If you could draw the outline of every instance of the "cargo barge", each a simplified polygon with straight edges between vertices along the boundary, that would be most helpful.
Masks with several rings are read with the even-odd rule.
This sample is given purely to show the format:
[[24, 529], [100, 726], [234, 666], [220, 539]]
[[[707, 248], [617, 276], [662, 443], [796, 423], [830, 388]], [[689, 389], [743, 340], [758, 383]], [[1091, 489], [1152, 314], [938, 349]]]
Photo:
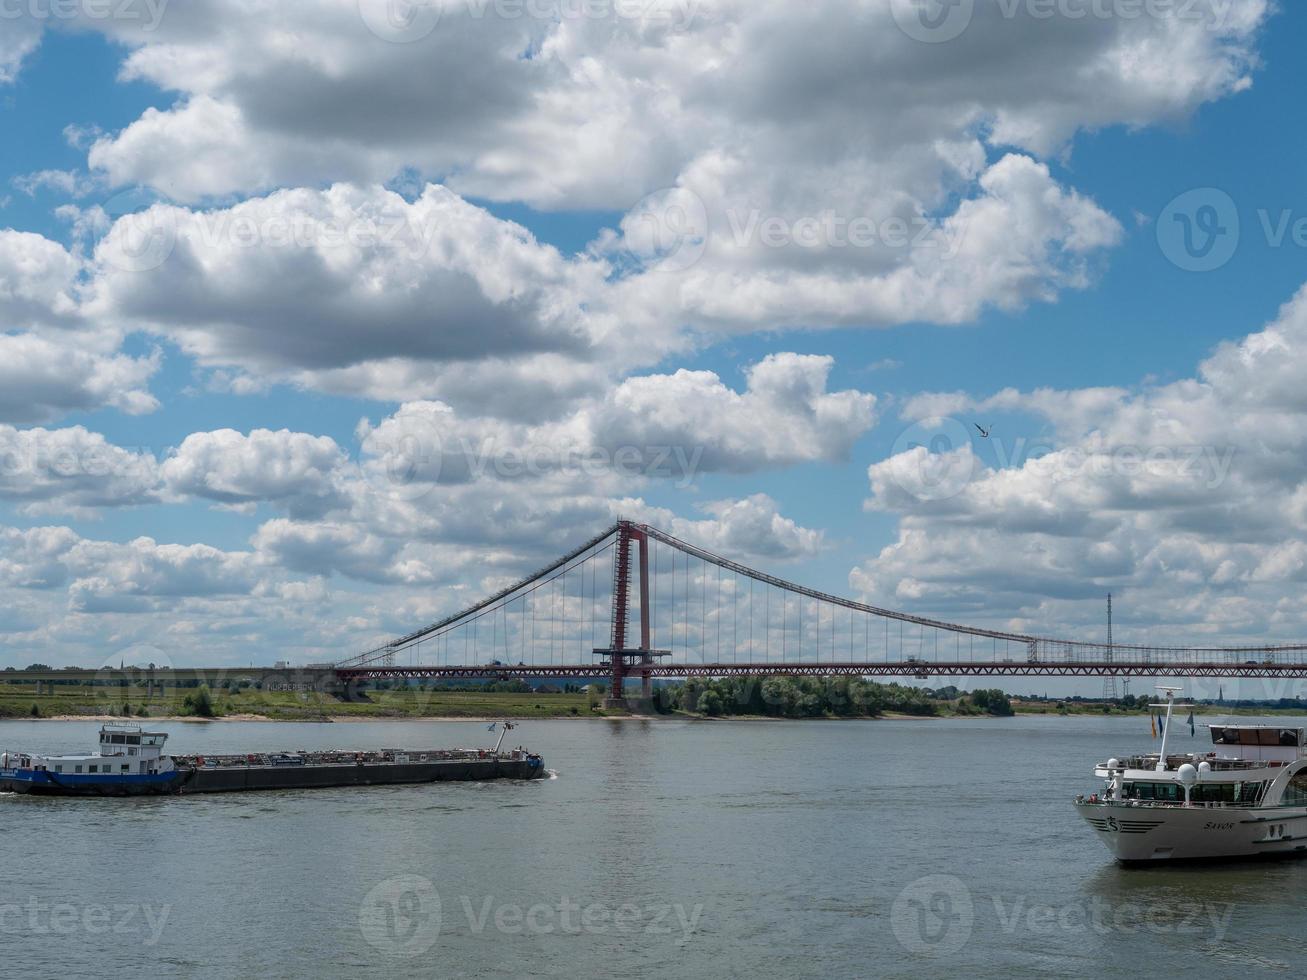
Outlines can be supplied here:
[[102, 725], [98, 751], [90, 754], [49, 756], [7, 752], [0, 754], [0, 792], [65, 796], [114, 796], [207, 793], [509, 779], [537, 779], [547, 774], [540, 756], [521, 749], [500, 751], [505, 734], [514, 727], [506, 722], [494, 749], [392, 749], [361, 751], [328, 750], [204, 756], [170, 756], [163, 751], [168, 735], [129, 725]]

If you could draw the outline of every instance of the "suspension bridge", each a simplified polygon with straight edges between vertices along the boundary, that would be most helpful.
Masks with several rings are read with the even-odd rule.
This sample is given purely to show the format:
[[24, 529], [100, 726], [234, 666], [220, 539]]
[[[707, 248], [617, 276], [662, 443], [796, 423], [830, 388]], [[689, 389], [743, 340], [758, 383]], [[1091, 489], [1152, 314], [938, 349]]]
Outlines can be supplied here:
[[734, 562], [648, 525], [622, 521], [525, 578], [453, 615], [331, 665], [343, 682], [391, 678], [609, 678], [610, 703], [621, 707], [630, 681], [638, 680], [643, 698], [651, 695], [653, 679], [777, 674], [904, 677], [987, 676], [1176, 677], [1307, 677], [1307, 644], [1222, 647], [1158, 647], [1051, 638], [952, 623], [882, 608], [812, 589]]

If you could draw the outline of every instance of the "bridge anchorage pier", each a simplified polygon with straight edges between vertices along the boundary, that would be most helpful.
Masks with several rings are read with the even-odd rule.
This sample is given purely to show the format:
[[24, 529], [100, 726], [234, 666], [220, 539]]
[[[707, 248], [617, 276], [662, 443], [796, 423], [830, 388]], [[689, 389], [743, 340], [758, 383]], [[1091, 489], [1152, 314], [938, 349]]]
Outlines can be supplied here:
[[[625, 693], [625, 681], [628, 676], [639, 676], [641, 681], [641, 700], [647, 703], [652, 697], [652, 669], [656, 658], [670, 656], [670, 651], [653, 649], [651, 643], [650, 593], [649, 584], [649, 547], [647, 533], [632, 522], [624, 520], [618, 522], [614, 566], [613, 600], [611, 620], [612, 630], [610, 647], [593, 650], [610, 674], [609, 696], [604, 700], [604, 708], [629, 709], [630, 705]], [[638, 575], [640, 642], [639, 647], [628, 647], [627, 640], [632, 563], [631, 544], [633, 540], [638, 546]]]

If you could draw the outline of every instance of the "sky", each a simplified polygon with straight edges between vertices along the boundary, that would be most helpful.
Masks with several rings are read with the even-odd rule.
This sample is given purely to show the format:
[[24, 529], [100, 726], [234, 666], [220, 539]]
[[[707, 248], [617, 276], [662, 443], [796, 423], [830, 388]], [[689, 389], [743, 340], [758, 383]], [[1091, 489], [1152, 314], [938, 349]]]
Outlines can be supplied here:
[[0, 665], [117, 663], [120, 659], [211, 665], [337, 659], [468, 604], [626, 516], [789, 579], [891, 608], [988, 627], [1101, 640], [1106, 592], [1114, 595], [1119, 643], [1287, 643], [1307, 636], [1301, 593], [1307, 567], [1307, 199], [1302, 192], [1305, 10], [1264, 0], [870, 0], [797, 4], [755, 0], [319, 0], [313, 3], [16, 0], [0, 8]]

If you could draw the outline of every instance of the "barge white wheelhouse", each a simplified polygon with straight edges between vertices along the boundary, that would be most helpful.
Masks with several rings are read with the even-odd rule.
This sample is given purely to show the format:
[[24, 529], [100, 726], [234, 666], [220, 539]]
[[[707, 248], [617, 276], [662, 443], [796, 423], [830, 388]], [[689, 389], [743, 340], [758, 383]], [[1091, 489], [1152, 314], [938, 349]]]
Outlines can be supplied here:
[[1306, 729], [1298, 722], [1283, 724], [1234, 720], [1207, 725], [1211, 742], [1190, 753], [1168, 753], [1174, 707], [1193, 708], [1173, 703], [1172, 689], [1164, 689], [1166, 716], [1160, 752], [1110, 759], [1095, 766], [1094, 774], [1104, 780], [1102, 792], [1075, 799], [1078, 812], [1118, 860], [1126, 863], [1278, 855], [1307, 854], [1307, 748], [1304, 744]]
[[171, 758], [162, 751], [169, 735], [162, 732], [147, 732], [137, 725], [111, 724], [101, 726], [97, 751], [84, 754], [48, 755], [0, 752], [0, 788], [20, 792], [62, 792], [117, 795], [168, 791], [180, 776]]

